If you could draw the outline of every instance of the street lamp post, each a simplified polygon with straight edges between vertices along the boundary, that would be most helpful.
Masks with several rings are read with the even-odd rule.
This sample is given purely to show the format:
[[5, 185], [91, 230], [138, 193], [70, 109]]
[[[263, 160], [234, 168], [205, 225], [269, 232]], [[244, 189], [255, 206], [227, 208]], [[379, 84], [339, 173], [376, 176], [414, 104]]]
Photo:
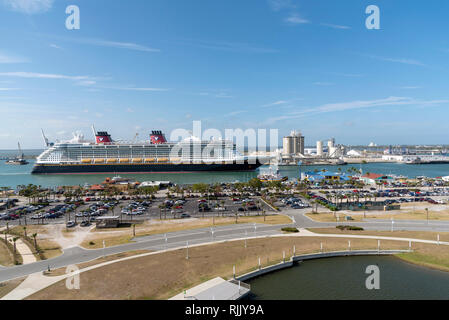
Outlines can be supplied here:
[[247, 240], [248, 234], [247, 230], [245, 230], [245, 248], [247, 248]]

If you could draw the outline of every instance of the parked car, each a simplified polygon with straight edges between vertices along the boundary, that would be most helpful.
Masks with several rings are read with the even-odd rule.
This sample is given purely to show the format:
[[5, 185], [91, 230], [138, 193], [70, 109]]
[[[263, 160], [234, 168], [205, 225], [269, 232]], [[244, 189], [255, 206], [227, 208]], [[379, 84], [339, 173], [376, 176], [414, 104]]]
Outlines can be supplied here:
[[76, 226], [76, 225], [74, 221], [69, 221], [68, 223], [67, 221], [66, 227], [68, 228], [72, 228]]
[[90, 222], [86, 220], [84, 222], [83, 220], [80, 224], [81, 227], [85, 227], [90, 226]]

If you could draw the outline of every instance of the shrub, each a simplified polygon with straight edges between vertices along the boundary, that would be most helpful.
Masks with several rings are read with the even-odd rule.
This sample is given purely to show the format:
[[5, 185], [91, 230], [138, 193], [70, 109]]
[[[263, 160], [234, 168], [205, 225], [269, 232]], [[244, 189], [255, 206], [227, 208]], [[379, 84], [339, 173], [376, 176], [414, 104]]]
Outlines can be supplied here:
[[281, 230], [285, 232], [297, 233], [300, 231], [296, 228], [292, 227], [285, 227], [281, 229]]
[[90, 240], [89, 245], [95, 245], [95, 242], [91, 241]]
[[344, 225], [338, 225], [340, 226], [336, 226], [336, 228], [343, 231], [344, 230], [357, 231], [361, 231], [365, 230], [361, 227]]

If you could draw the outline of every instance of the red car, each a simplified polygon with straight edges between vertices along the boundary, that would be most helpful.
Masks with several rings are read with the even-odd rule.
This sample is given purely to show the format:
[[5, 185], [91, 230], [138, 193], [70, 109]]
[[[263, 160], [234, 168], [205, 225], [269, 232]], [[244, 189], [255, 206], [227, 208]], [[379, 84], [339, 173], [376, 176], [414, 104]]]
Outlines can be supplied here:
[[179, 205], [174, 208], [176, 209], [182, 209], [184, 208], [180, 205]]

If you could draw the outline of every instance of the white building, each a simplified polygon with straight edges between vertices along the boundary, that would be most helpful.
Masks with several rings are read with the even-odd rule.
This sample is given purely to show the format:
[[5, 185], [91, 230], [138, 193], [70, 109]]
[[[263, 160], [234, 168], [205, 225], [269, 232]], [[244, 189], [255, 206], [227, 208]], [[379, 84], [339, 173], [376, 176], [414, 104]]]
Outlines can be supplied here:
[[361, 153], [355, 150], [352, 150], [348, 151], [346, 155], [349, 157], [361, 157], [362, 155]]

